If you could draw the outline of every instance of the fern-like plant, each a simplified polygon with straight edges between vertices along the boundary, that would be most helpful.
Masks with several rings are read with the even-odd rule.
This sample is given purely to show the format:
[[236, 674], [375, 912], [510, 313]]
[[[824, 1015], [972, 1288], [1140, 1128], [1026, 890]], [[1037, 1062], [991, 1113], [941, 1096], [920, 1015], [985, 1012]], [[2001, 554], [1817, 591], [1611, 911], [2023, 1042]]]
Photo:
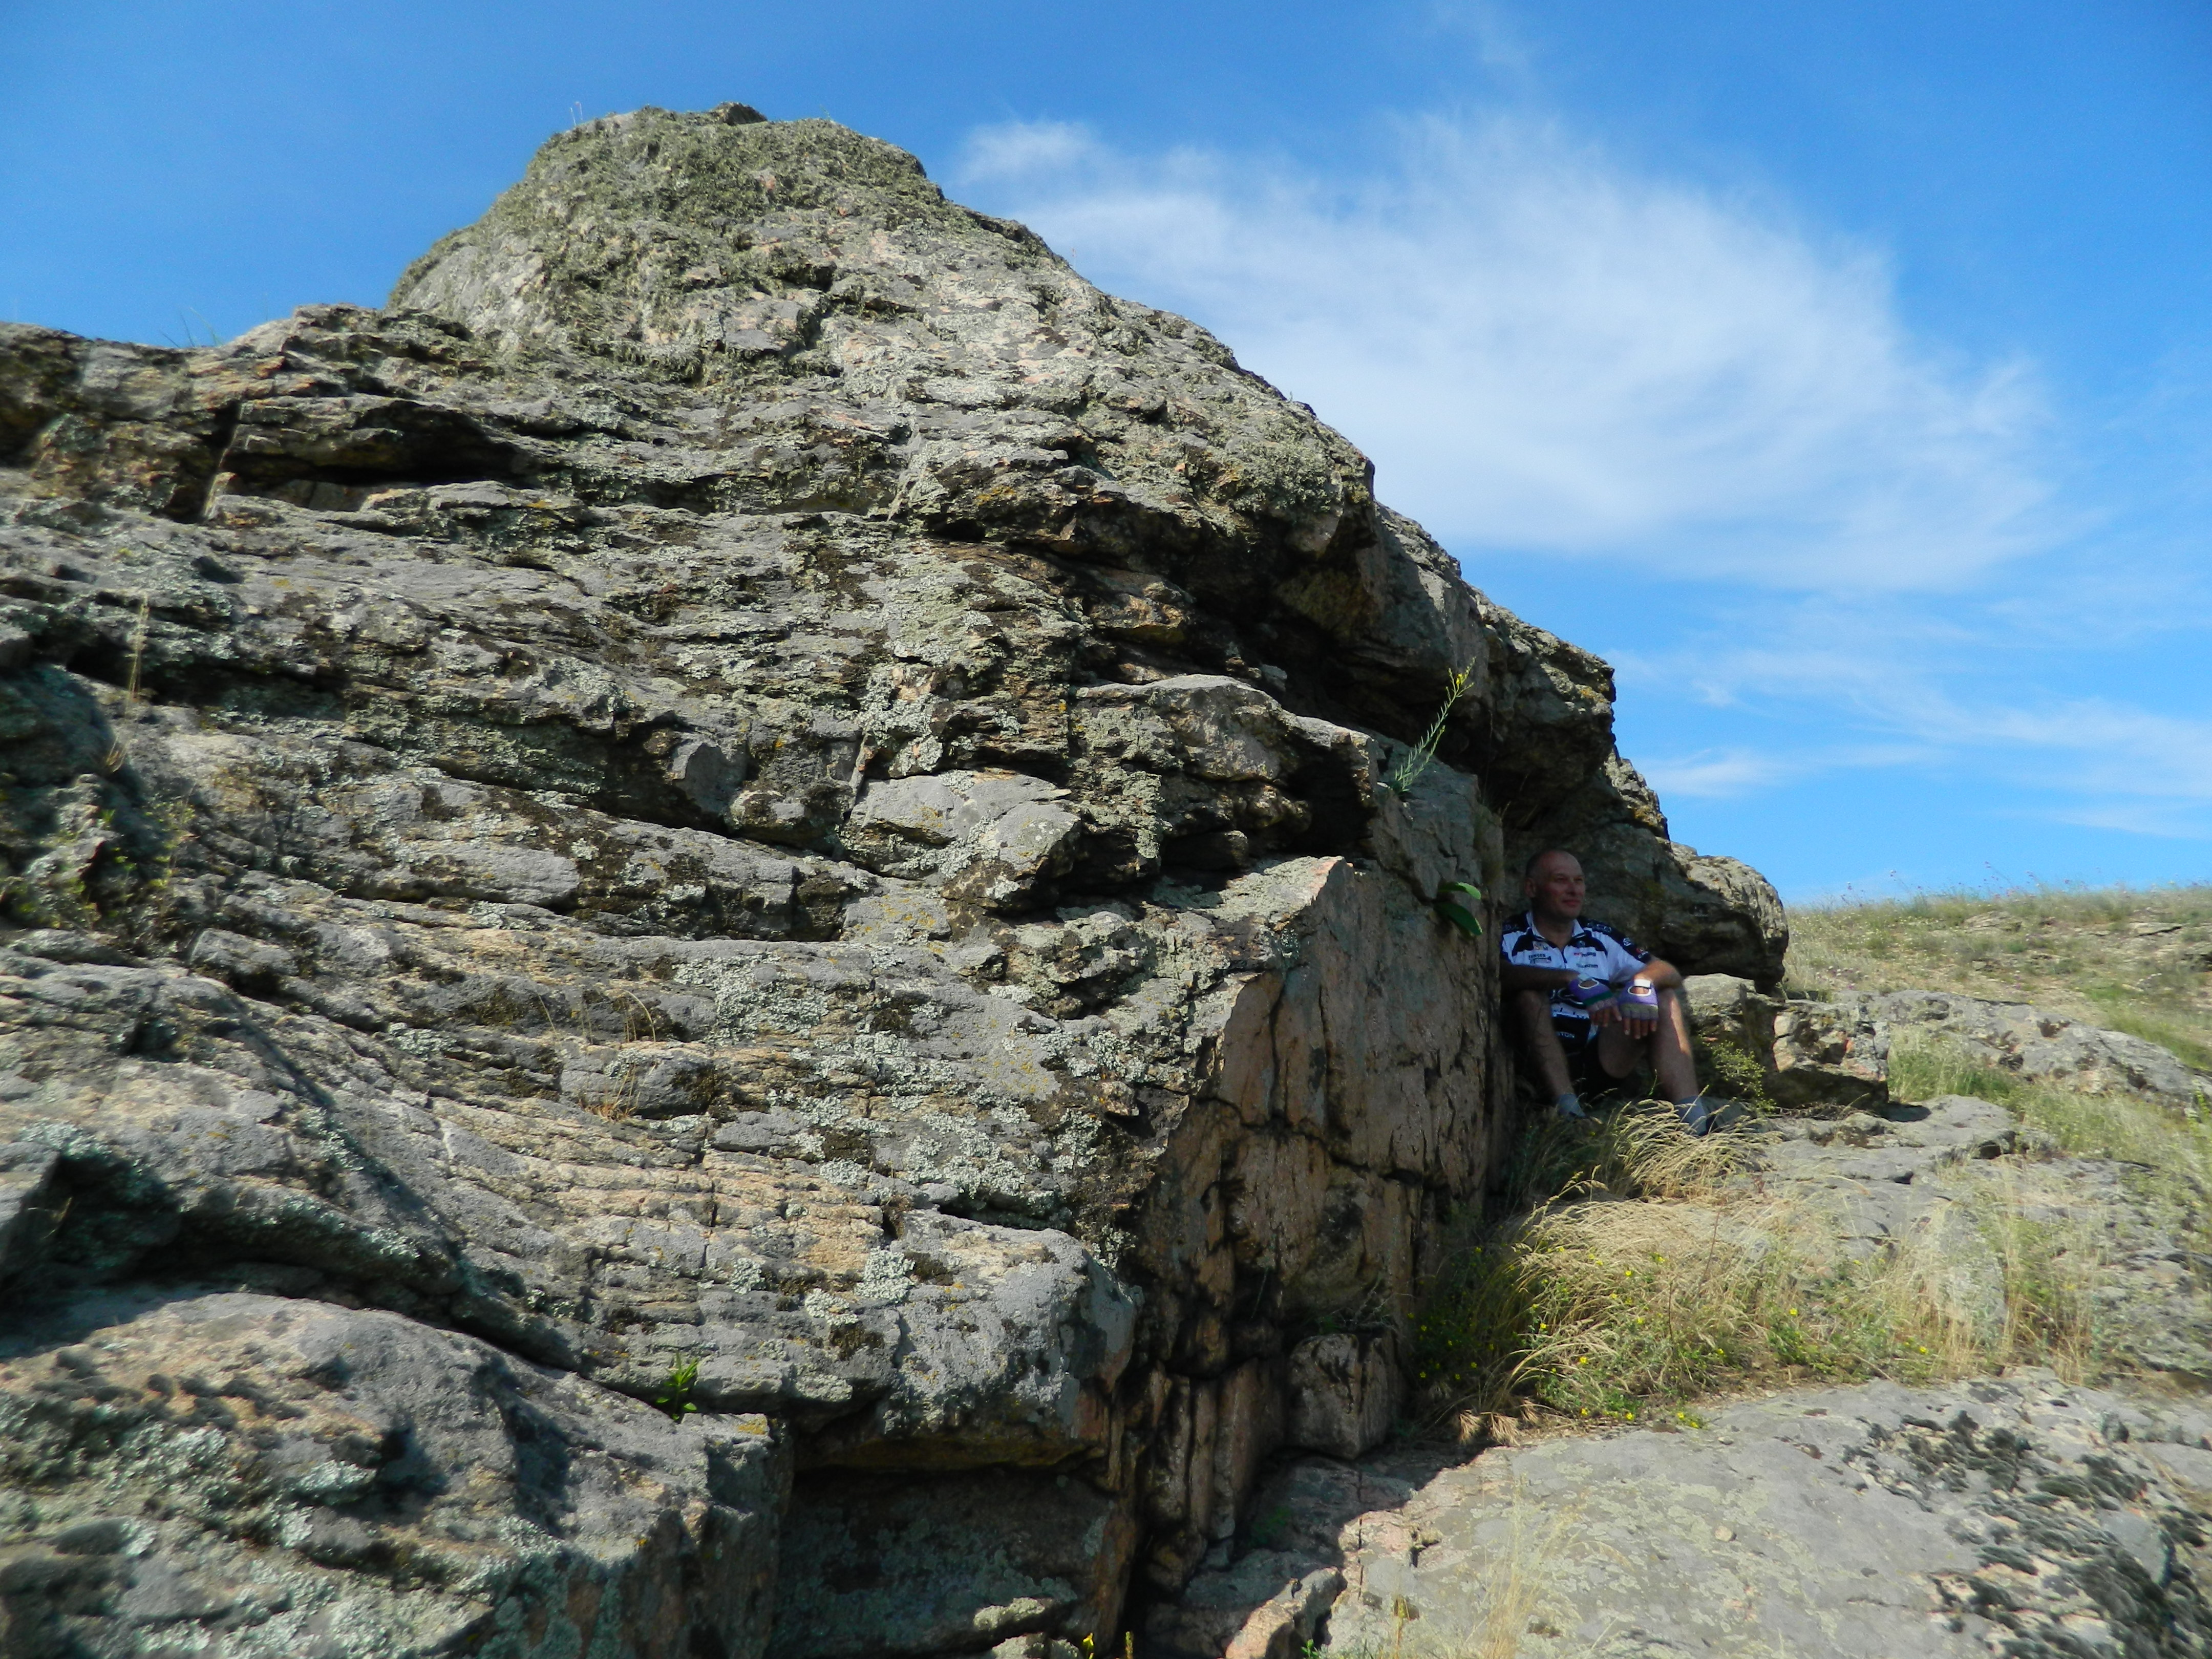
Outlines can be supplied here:
[[1448, 681], [1445, 698], [1429, 728], [1413, 749], [1393, 769], [1387, 780], [1388, 786], [1401, 795], [1408, 793], [1412, 786], [1434, 761], [1453, 710], [1472, 686], [1477, 665], [1476, 659], [1472, 659], [1454, 672]]

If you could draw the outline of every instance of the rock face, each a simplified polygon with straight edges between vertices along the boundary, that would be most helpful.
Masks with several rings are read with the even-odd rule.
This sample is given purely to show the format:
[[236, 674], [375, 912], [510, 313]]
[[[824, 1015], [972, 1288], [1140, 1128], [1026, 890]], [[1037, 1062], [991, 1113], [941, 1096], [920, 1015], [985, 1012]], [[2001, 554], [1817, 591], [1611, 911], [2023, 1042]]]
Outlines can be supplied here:
[[[1364, 458], [1189, 324], [1092, 289], [1024, 230], [949, 204], [904, 154], [823, 122], [769, 124], [734, 105], [697, 116], [644, 111], [558, 136], [490, 213], [410, 269], [386, 311], [313, 307], [214, 350], [167, 351], [0, 327], [0, 1274], [8, 1652], [928, 1655], [1113, 1634], [1128, 1596], [1170, 1596], [1246, 1512], [1262, 1461], [1286, 1443], [1357, 1452], [1388, 1427], [1429, 1222], [1481, 1191], [1509, 1119], [1491, 953], [1431, 915], [1441, 883], [1504, 887], [1507, 848], [1577, 840], [1632, 928], [1692, 969], [1775, 976], [1781, 912], [1749, 871], [1670, 845], [1650, 793], [1613, 751], [1604, 665], [1488, 605], [1418, 527], [1374, 502]], [[1438, 764], [1406, 792], [1385, 781], [1459, 665], [1476, 667]]]
[[253, 1294], [164, 1292], [87, 1297], [0, 1343], [0, 1516], [17, 1541], [0, 1550], [9, 1595], [0, 1604], [0, 1650], [22, 1656], [179, 1650], [251, 1655], [349, 1651], [373, 1632], [387, 1652], [694, 1651], [724, 1631], [762, 1627], [773, 1605], [777, 1518], [789, 1486], [787, 1457], [757, 1417], [680, 1428], [652, 1407], [394, 1313]]
[[2144, 1182], [2142, 1167], [2066, 1156], [1993, 1103], [1949, 1096], [1836, 1117], [1765, 1115], [1735, 1131], [1730, 1203], [1794, 1213], [1799, 1237], [1844, 1259], [1910, 1255], [1944, 1279], [1954, 1310], [2001, 1320], [2021, 1249], [2047, 1250], [2080, 1302], [2096, 1364], [2133, 1376], [2109, 1390], [2074, 1386], [2033, 1367], [1940, 1387], [1864, 1386], [1793, 1390], [1756, 1402], [1645, 1418], [1660, 1423], [1463, 1453], [1437, 1443], [1399, 1442], [1360, 1458], [1289, 1457], [1261, 1486], [1231, 1546], [1210, 1559], [1177, 1602], [1149, 1610], [1152, 1650], [1179, 1659], [1343, 1653], [1661, 1656], [1815, 1653], [1861, 1659], [1909, 1655], [2201, 1654], [2212, 1639], [2211, 1419], [2202, 1397], [2212, 1368], [2212, 1304], [2192, 1242], [2201, 1224], [2194, 1189]]

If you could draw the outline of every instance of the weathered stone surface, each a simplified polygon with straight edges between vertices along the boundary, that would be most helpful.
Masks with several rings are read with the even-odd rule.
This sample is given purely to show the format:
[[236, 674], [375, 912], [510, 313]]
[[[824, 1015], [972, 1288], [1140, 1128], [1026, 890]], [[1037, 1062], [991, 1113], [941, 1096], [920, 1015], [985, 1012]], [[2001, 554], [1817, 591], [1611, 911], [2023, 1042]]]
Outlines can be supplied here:
[[1887, 1023], [1893, 1036], [1909, 1032], [1934, 1036], [1983, 1062], [2031, 1080], [2095, 1093], [2113, 1091], [2142, 1095], [2179, 1107], [2191, 1107], [2212, 1096], [2212, 1082], [2153, 1042], [2048, 1010], [1937, 992], [1905, 991], [1883, 994], [1845, 994], [1834, 1006]]
[[1833, 1110], [1878, 1108], [1887, 1101], [1888, 1025], [1878, 1014], [1855, 1003], [1790, 1000], [1774, 1021], [1772, 1042], [1773, 1077], [1768, 1091], [1785, 1109], [1819, 1106]]
[[1986, 1247], [1955, 1207], [1982, 1194], [1976, 1183], [1953, 1179], [1965, 1165], [2038, 1149], [2037, 1138], [2000, 1107], [1970, 1097], [1947, 1096], [1921, 1105], [1896, 1104], [1852, 1111], [1841, 1118], [1783, 1116], [1747, 1120], [1737, 1132], [1749, 1143], [1743, 1184], [1820, 1218], [1811, 1229], [1842, 1256], [1858, 1258], [1904, 1246], [1925, 1244], [1944, 1251], [1963, 1273], [1990, 1268]]
[[802, 1479], [784, 1533], [784, 1593], [770, 1653], [848, 1659], [969, 1650], [1060, 1627], [1091, 1607], [1112, 1629], [1137, 1535], [1127, 1503], [1069, 1477], [989, 1471], [944, 1474], [928, 1481], [840, 1473]]
[[2202, 1492], [2212, 1467], [2212, 1418], [2192, 1402], [2147, 1402], [2034, 1375], [1923, 1391], [1881, 1383], [1730, 1407], [1692, 1432], [1635, 1431], [1493, 1452], [1422, 1480], [1407, 1502], [1346, 1520], [1334, 1542], [1347, 1584], [1328, 1622], [1326, 1651], [1446, 1651], [1509, 1637], [1524, 1656], [1823, 1653], [1858, 1659], [2008, 1653], [2035, 1659], [2093, 1653], [2186, 1654], [2212, 1643], [2212, 1575]]
[[1304, 1561], [1285, 1553], [1262, 1550], [1249, 1553], [1228, 1570], [1202, 1575], [1182, 1600], [1153, 1607], [1144, 1629], [1148, 1648], [1165, 1659], [1297, 1659], [1346, 1585], [1341, 1573], [1328, 1566], [1305, 1571]]
[[58, 1200], [54, 1177], [59, 1164], [59, 1154], [51, 1147], [29, 1142], [0, 1144], [0, 1281], [14, 1277], [39, 1262], [56, 1218]]
[[[1597, 826], [1633, 926], [1686, 966], [1763, 975], [1780, 926], [1762, 883], [1670, 846], [1650, 794], [1613, 753], [1604, 665], [1488, 605], [1419, 527], [1374, 503], [1364, 458], [1185, 321], [1098, 294], [1025, 231], [949, 204], [907, 155], [825, 122], [763, 123], [737, 105], [696, 116], [646, 110], [558, 136], [494, 210], [411, 268], [386, 311], [313, 307], [214, 350], [162, 351], [0, 327], [0, 1274], [40, 1320], [89, 1319], [117, 1297], [180, 1307], [250, 1286], [270, 1322], [359, 1316], [478, 1369], [481, 1399], [548, 1389], [635, 1418], [696, 1362], [686, 1436], [715, 1444], [761, 1413], [803, 1470], [778, 1653], [941, 1652], [1109, 1637], [1132, 1573], [1170, 1593], [1243, 1522], [1327, 1329], [1401, 1321], [1437, 1216], [1480, 1193], [1509, 1121], [1493, 1059], [1494, 960], [1429, 908], [1444, 882], [1505, 887], [1504, 836]], [[714, 1492], [659, 1473], [580, 1530], [562, 1584], [629, 1610], [628, 1585], [710, 1571]], [[769, 1612], [751, 1591], [696, 1599], [686, 1634], [610, 1610], [590, 1639], [610, 1656], [761, 1649]], [[888, 1527], [951, 1536], [1029, 1494], [1037, 1528], [999, 1553], [884, 1553], [883, 1578], [837, 1565]], [[45, 1609], [92, 1652], [151, 1650], [92, 1590]], [[1376, 1340], [1327, 1432], [1366, 1442], [1394, 1387]], [[1439, 763], [1402, 793], [1383, 781], [1469, 664]], [[580, 1407], [538, 1431], [583, 1457], [599, 1420]], [[744, 1510], [749, 1559], [772, 1562], [778, 1504]]]
[[1775, 1020], [1784, 1006], [1779, 999], [1760, 994], [1751, 981], [1728, 974], [1686, 975], [1683, 991], [1693, 1037], [1708, 1050], [1723, 1047], [1747, 1059], [1765, 1078], [1774, 1071]]
[[775, 1586], [775, 1532], [789, 1480], [788, 1457], [761, 1419], [672, 1421], [647, 1406], [392, 1313], [263, 1294], [153, 1293], [86, 1297], [59, 1315], [17, 1325], [0, 1342], [0, 1648], [21, 1659], [154, 1652], [380, 1658], [457, 1651], [503, 1656], [710, 1650], [757, 1656]]
[[1290, 1356], [1289, 1393], [1292, 1408], [1287, 1438], [1290, 1445], [1348, 1459], [1358, 1457], [1380, 1443], [1389, 1431], [1402, 1402], [1403, 1375], [1387, 1340], [1363, 1339], [1345, 1332], [1313, 1337], [1298, 1345]]

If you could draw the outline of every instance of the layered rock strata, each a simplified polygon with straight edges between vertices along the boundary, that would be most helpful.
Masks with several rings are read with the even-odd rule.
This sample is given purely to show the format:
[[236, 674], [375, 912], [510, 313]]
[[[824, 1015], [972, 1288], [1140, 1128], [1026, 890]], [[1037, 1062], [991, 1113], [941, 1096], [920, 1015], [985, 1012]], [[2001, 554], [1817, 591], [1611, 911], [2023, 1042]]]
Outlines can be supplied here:
[[[1777, 978], [1781, 912], [1755, 874], [1669, 844], [1651, 794], [1613, 751], [1604, 665], [1489, 605], [1419, 528], [1375, 502], [1365, 459], [1188, 322], [1099, 294], [1024, 229], [950, 204], [904, 154], [824, 122], [770, 124], [734, 106], [611, 118], [556, 137], [492, 211], [410, 269], [387, 310], [312, 307], [212, 350], [163, 350], [0, 327], [0, 1614], [9, 1653], [929, 1655], [1115, 1632], [1129, 1595], [1170, 1596], [1238, 1522], [1265, 1458], [1287, 1443], [1354, 1454], [1388, 1429], [1429, 1223], [1481, 1192], [1509, 1118], [1491, 952], [1431, 914], [1441, 883], [1502, 888], [1508, 849], [1579, 838], [1638, 929], [1690, 968]], [[1389, 783], [1458, 667], [1475, 681], [1417, 785]]]

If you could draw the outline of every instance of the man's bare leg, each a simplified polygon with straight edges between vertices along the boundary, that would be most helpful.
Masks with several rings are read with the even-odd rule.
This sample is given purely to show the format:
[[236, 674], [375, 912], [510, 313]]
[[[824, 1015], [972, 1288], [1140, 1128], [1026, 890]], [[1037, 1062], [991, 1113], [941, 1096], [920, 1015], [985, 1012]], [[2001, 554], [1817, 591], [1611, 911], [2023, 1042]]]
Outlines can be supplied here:
[[1669, 1103], [1680, 1104], [1694, 1099], [1698, 1092], [1685, 1005], [1679, 990], [1670, 988], [1657, 992], [1659, 1019], [1644, 1036], [1632, 1035], [1622, 1024], [1607, 1024], [1599, 1033], [1598, 1062], [1609, 1078], [1626, 1079], [1647, 1062], [1655, 1073], [1657, 1090]]
[[1525, 1053], [1533, 1064], [1547, 1095], [1554, 1101], [1574, 1091], [1571, 1073], [1562, 1044], [1552, 1023], [1549, 995], [1540, 991], [1529, 990], [1515, 994], [1511, 999]]
[[1681, 1103], [1693, 1100], [1699, 1093], [1684, 996], [1678, 988], [1668, 988], [1657, 992], [1660, 1019], [1651, 1039], [1652, 1064], [1662, 1094], [1672, 1103]]

